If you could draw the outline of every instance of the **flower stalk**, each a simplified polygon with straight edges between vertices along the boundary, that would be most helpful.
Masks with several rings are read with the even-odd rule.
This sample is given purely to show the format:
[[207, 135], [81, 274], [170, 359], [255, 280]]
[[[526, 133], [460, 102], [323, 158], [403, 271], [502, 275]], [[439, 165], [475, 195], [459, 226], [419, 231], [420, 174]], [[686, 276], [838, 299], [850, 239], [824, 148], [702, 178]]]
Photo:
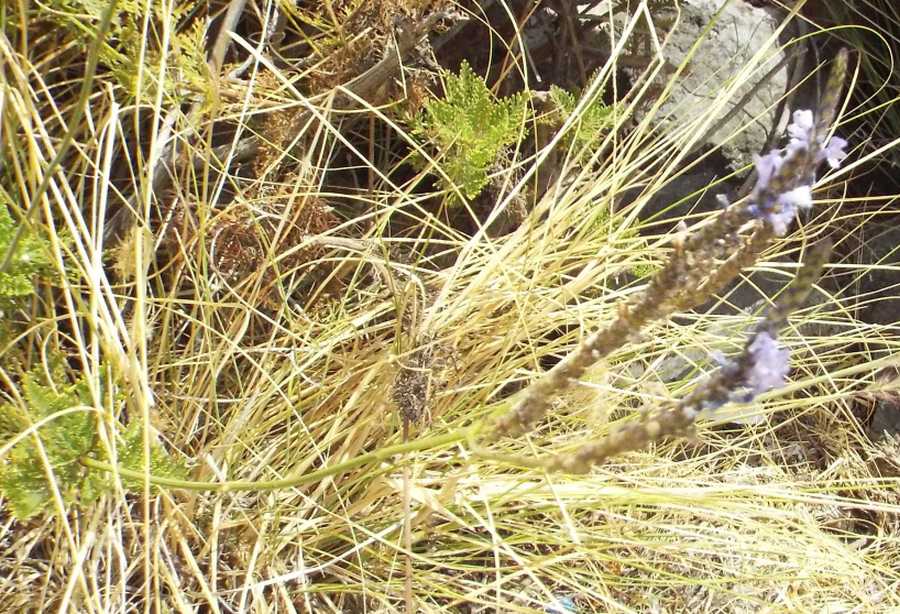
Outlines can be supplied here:
[[646, 413], [639, 419], [614, 429], [600, 441], [587, 444], [572, 453], [553, 456], [536, 463], [532, 461], [523, 463], [548, 470], [580, 474], [618, 454], [643, 448], [648, 444], [666, 437], [687, 435], [693, 430], [697, 417], [704, 413], [710, 413], [729, 402], [749, 403], [757, 396], [784, 384], [789, 370], [787, 350], [777, 343], [778, 330], [786, 324], [789, 314], [803, 304], [820, 275], [831, 249], [830, 241], [825, 240], [812, 249], [807, 260], [791, 283], [765, 315], [748, 339], [741, 354], [734, 360], [724, 362], [719, 370], [690, 394], [681, 400]]
[[[731, 204], [721, 199], [726, 206], [712, 222], [685, 238], [679, 237], [674, 241], [672, 254], [667, 264], [653, 277], [644, 291], [620, 304], [615, 318], [608, 326], [590, 335], [580, 346], [531, 385], [509, 411], [498, 417], [485, 437], [486, 441], [527, 433], [548, 412], [552, 399], [576, 382], [591, 366], [621, 347], [649, 324], [703, 303], [737, 276], [743, 268], [754, 263], [774, 237], [784, 235], [798, 211], [811, 207], [811, 190], [817, 166], [826, 161], [834, 169], [845, 157], [846, 141], [836, 136], [826, 140], [826, 133], [836, 114], [836, 108], [847, 67], [847, 54], [844, 50], [837, 56], [816, 122], [812, 110], [796, 110], [788, 130], [790, 138], [787, 146], [755, 159], [756, 183], [746, 202]], [[738, 232], [746, 223], [753, 223], [753, 231], [749, 239], [741, 239]], [[677, 420], [669, 425], [659, 424], [660, 430], [676, 430]], [[758, 342], [760, 352], [767, 347], [762, 336]], [[735, 242], [742, 246], [733, 254]]]

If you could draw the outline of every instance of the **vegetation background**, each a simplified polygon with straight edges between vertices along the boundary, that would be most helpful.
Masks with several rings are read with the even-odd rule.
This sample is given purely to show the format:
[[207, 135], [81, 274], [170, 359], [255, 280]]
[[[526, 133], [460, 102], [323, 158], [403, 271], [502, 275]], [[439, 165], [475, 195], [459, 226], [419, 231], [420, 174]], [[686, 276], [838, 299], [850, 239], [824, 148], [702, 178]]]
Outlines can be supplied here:
[[[900, 493], [897, 160], [900, 14], [891, 0], [766, 5], [778, 21], [773, 34], [694, 122], [677, 123], [660, 110], [692, 63], [668, 61], [667, 40], [685, 14], [675, 1], [433, 0], [211, 1], [9, 0], [0, 11], [0, 611], [462, 611], [751, 611], [882, 612], [900, 608]], [[673, 238], [712, 217], [707, 194], [735, 193], [751, 169], [727, 164], [703, 139], [722, 115], [741, 108], [738, 91], [784, 60], [792, 75], [778, 111], [811, 101], [839, 47], [850, 48], [851, 67], [836, 130], [851, 142], [851, 158], [816, 184], [815, 207], [737, 281], [710, 302], [647, 328], [554, 401], [551, 415], [526, 436], [498, 441], [485, 453], [468, 439], [469, 427], [496, 412], [616, 313], [618, 300], [635, 294], [672, 254]], [[706, 416], [691, 437], [661, 440], [578, 476], [547, 472], [516, 460], [565, 453], [693, 390], [716, 367], [715, 352], [733, 355], [764, 307], [791, 278], [812, 244], [828, 236], [836, 245], [825, 275], [782, 337], [792, 354], [791, 383], [748, 404]], [[698, 188], [681, 180], [717, 168]]]

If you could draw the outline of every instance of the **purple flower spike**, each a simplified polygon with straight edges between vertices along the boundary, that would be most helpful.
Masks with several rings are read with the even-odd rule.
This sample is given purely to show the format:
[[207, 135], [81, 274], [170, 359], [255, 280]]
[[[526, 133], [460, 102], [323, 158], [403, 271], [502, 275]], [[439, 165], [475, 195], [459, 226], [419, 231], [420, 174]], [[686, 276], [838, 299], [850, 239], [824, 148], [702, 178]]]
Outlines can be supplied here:
[[783, 161], [782, 156], [775, 150], [764, 156], [754, 156], [754, 162], [758, 177], [756, 187], [757, 190], [764, 189], [769, 183], [780, 167]]
[[768, 332], [764, 331], [757, 334], [748, 348], [752, 365], [746, 376], [746, 384], [753, 396], [760, 394], [774, 388], [784, 385], [789, 369], [788, 359], [789, 351], [779, 346], [775, 338]]
[[[809, 208], [812, 204], [810, 183], [814, 180], [815, 165], [826, 160], [832, 168], [837, 168], [846, 156], [845, 148], [848, 142], [838, 137], [833, 137], [823, 146], [824, 138], [817, 135], [814, 113], [810, 110], [801, 109], [793, 112], [793, 120], [788, 127], [790, 141], [785, 149], [776, 149], [763, 156], [755, 156], [754, 163], [758, 175], [751, 202], [747, 207], [747, 213], [766, 222], [779, 237], [784, 235], [798, 210]], [[802, 151], [808, 151], [815, 159], [804, 163], [805, 168], [797, 168], [794, 177], [779, 177], [786, 162], [794, 159]], [[772, 181], [777, 177], [776, 187], [772, 187]]]

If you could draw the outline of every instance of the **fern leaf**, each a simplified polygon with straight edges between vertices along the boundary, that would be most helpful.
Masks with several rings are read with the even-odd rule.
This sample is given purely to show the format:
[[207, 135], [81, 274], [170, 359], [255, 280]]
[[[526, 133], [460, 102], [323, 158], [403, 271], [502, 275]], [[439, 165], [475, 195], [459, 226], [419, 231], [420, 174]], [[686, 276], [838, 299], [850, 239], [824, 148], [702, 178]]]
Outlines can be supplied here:
[[[526, 98], [521, 94], [497, 100], [483, 82], [472, 70], [468, 63], [463, 62], [458, 75], [447, 74], [445, 81], [445, 95], [443, 99], [430, 100], [425, 103], [422, 115], [417, 120], [414, 131], [430, 140], [438, 151], [443, 170], [466, 198], [471, 199], [477, 196], [488, 182], [489, 169], [498, 162], [504, 150], [519, 138], [521, 125], [527, 111]], [[452, 187], [441, 180], [443, 187], [448, 189]]]
[[[132, 422], [123, 435], [123, 442], [119, 447], [118, 452], [120, 465], [124, 468], [140, 472], [144, 472], [143, 435], [143, 426], [138, 422]], [[172, 457], [164, 450], [160, 444], [154, 441], [150, 447], [150, 473], [154, 476], [178, 479], [185, 479], [187, 475], [187, 469], [185, 465]], [[122, 478], [125, 485], [131, 489], [138, 490], [144, 488], [142, 479]]]

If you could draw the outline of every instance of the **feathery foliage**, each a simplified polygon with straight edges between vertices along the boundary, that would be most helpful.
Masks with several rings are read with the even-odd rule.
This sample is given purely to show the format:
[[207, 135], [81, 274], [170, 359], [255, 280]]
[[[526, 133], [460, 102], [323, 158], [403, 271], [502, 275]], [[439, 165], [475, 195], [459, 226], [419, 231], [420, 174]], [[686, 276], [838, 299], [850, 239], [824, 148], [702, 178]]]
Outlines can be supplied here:
[[457, 186], [466, 198], [471, 199], [477, 196], [487, 184], [490, 169], [500, 162], [505, 149], [519, 138], [527, 109], [527, 97], [521, 93], [497, 100], [482, 80], [475, 74], [468, 63], [463, 61], [458, 75], [445, 74], [445, 93], [442, 99], [429, 99], [415, 123], [414, 132], [428, 139], [440, 157], [438, 163], [449, 178], [451, 185], [441, 176], [441, 184], [447, 189]]
[[[10, 255], [8, 269], [0, 273], [0, 307], [7, 306], [33, 294], [35, 278], [41, 276], [51, 276], [53, 272], [48, 243], [27, 229]], [[6, 206], [0, 205], [0, 259], [6, 258], [18, 226]]]
[[[616, 105], [605, 105], [599, 93], [594, 98], [579, 115], [576, 127], [565, 136], [565, 142], [573, 145], [576, 151], [584, 151], [589, 153], [585, 148], [590, 145], [597, 142], [613, 124]], [[561, 125], [565, 120], [575, 112], [579, 97], [579, 93], [574, 93], [552, 84], [549, 91], [549, 98], [553, 105], [551, 116], [545, 120]]]
[[[14, 514], [21, 519], [28, 518], [52, 506], [54, 483], [58, 489], [65, 505], [79, 499], [85, 503], [95, 500], [108, 480], [108, 476], [82, 466], [77, 460], [95, 447], [97, 415], [88, 409], [91, 405], [89, 388], [83, 380], [62, 388], [60, 382], [65, 382], [65, 372], [58, 364], [53, 370], [54, 385], [40, 382], [45, 378], [38, 368], [22, 375], [22, 405], [6, 404], [0, 406], [0, 442], [5, 444], [44, 419], [50, 420], [13, 446], [7, 457], [0, 462], [0, 491], [7, 499]], [[75, 407], [86, 408], [72, 413], [60, 413]]]
[[[126, 99], [152, 100], [160, 88], [170, 103], [182, 97], [185, 91], [206, 94], [209, 89], [209, 78], [205, 53], [206, 26], [203, 19], [192, 17], [195, 12], [188, 4], [171, 3], [167, 7], [158, 3], [145, 4], [132, 0], [118, 0], [117, 13], [112, 22], [109, 39], [101, 45], [100, 60], [127, 94]], [[96, 35], [93, 26], [99, 22], [109, 3], [104, 0], [53, 0], [52, 9], [45, 14], [82, 44], [88, 44]], [[163, 24], [174, 29], [164, 47]], [[144, 36], [145, 18], [147, 9], [150, 13], [148, 22], [150, 36]], [[158, 82], [162, 73], [163, 83]], [[161, 71], [165, 60], [165, 70]]]
[[[111, 492], [113, 483], [109, 474], [83, 465], [80, 461], [86, 457], [107, 459], [97, 432], [98, 411], [94, 411], [90, 388], [85, 378], [65, 386], [66, 372], [57, 360], [51, 372], [52, 382], [45, 382], [46, 375], [39, 366], [21, 375], [21, 404], [0, 404], [0, 446], [9, 445], [14, 438], [20, 437], [0, 462], [0, 495], [6, 498], [13, 513], [18, 519], [26, 519], [53, 508], [54, 490], [58, 491], [63, 505], [73, 504], [88, 505], [107, 492]], [[118, 455], [120, 467], [143, 472], [143, 436], [141, 424], [135, 420], [123, 433]], [[151, 447], [150, 465], [152, 474], [182, 478], [186, 472], [184, 466], [173, 459], [155, 442]], [[140, 480], [125, 478], [122, 483], [137, 490], [143, 486]]]

